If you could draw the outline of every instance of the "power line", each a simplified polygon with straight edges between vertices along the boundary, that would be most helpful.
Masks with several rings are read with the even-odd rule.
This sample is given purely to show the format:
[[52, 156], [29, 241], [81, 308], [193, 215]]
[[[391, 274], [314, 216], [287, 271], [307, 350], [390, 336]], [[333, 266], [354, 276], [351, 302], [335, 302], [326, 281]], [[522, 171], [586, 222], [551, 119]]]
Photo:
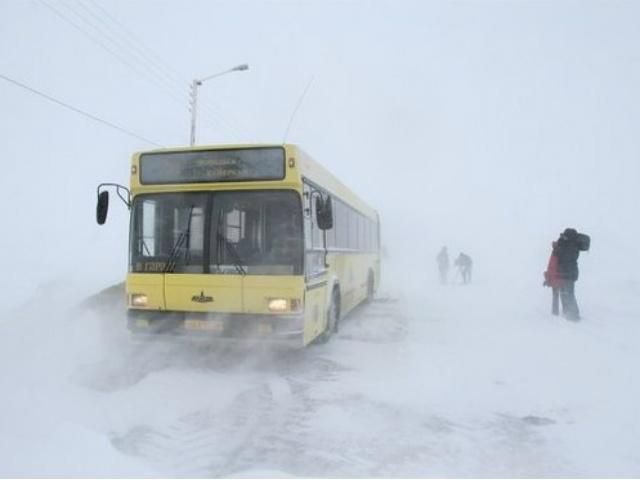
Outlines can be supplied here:
[[[70, 25], [118, 60], [138, 76], [160, 88], [173, 100], [182, 105], [187, 104], [186, 83], [184, 87], [178, 79], [179, 73], [164, 62], [152, 59], [150, 54], [160, 59], [151, 49], [138, 39], [94, 0], [91, 4], [80, 2], [74, 5], [60, 3], [57, 7], [62, 7], [75, 16], [73, 20], [59, 8], [54, 7], [49, 0], [38, 0], [52, 13]], [[246, 128], [231, 115], [222, 113], [218, 105], [212, 102], [216, 108], [212, 108], [205, 103], [201, 105], [201, 114], [211, 117], [211, 123], [216, 125], [215, 130], [225, 129], [233, 137], [239, 138], [246, 136], [239, 132], [246, 132]], [[105, 19], [109, 19], [115, 26], [110, 26]], [[96, 14], [92, 7], [96, 7], [100, 12]], [[77, 8], [78, 4], [84, 11]], [[178, 88], [180, 93], [176, 94]], [[150, 53], [145, 54], [145, 50]]]
[[[99, 36], [106, 37], [98, 32], [98, 36], [87, 31], [57, 8], [43, 0], [38, 1], [53, 13], [67, 23], [86, 36], [103, 49], [116, 58], [128, 68], [133, 71], [136, 75], [140, 76], [162, 88], [170, 95], [174, 95], [172, 91], [158, 79], [149, 72], [145, 70], [132, 61], [112, 47], [100, 39]], [[65, 4], [59, 4], [68, 8]]]
[[1, 74], [0, 77], [6, 81], [57, 104], [84, 116], [134, 138], [159, 147], [163, 147], [163, 145], [159, 144], [119, 126], [80, 109], [46, 94], [35, 89], [18, 81]]
[[[69, 11], [95, 34], [108, 42], [121, 59], [127, 59], [128, 64], [134, 64], [136, 67], [136, 73], [142, 72], [145, 77], [154, 82], [177, 100], [184, 102], [183, 98], [178, 99], [173, 91], [173, 86], [170, 78], [153, 63], [149, 61], [147, 57], [138, 53], [135, 46], [125, 40], [116, 32], [114, 33], [99, 15], [93, 12], [88, 6], [81, 2], [77, 2], [73, 4], [60, 3], [61, 5]], [[90, 36], [88, 31], [83, 30], [86, 34]]]
[[[90, 0], [91, 4], [99, 11], [98, 14], [93, 14], [98, 18], [106, 25], [105, 16], [117, 27], [113, 30], [119, 30], [124, 33], [123, 39], [137, 50], [143, 55], [147, 57], [150, 62], [155, 64], [160, 70], [164, 70], [165, 74], [175, 82], [181, 85], [182, 81], [180, 75], [174, 68], [169, 65], [158, 55], [150, 48], [134, 33], [116, 18], [112, 15], [95, 0]], [[89, 9], [85, 5], [85, 9]]]
[[[73, 5], [78, 5], [104, 26], [105, 34], [92, 22], [88, 22], [85, 16], [83, 20], [105, 38], [118, 46], [123, 45], [126, 49], [118, 49], [134, 57], [139, 57], [165, 80], [167, 84], [171, 83], [180, 91], [181, 99], [186, 86], [181, 81], [182, 76], [177, 70], [167, 63], [138, 37], [127, 28], [123, 23], [119, 21], [95, 0], [89, 0], [90, 3], [77, 2]], [[247, 133], [252, 136], [242, 121], [238, 121], [235, 117], [215, 102], [210, 102], [214, 108], [208, 108], [205, 102], [201, 104], [201, 114], [205, 114], [211, 117], [212, 123], [217, 125], [216, 130], [221, 126], [237, 138], [242, 138]], [[81, 16], [71, 5], [67, 5], [76, 15]], [[184, 99], [180, 102], [184, 105]], [[110, 21], [111, 25], [106, 20]]]

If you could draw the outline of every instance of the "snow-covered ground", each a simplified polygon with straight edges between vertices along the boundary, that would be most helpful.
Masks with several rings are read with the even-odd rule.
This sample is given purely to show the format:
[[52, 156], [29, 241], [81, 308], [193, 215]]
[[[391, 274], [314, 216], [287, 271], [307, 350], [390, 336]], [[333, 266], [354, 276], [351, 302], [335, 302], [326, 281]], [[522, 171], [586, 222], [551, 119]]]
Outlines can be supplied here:
[[[304, 1], [14, 1], [0, 0], [0, 160], [0, 201], [2, 268], [0, 279], [0, 477], [301, 477], [576, 477], [640, 477], [640, 384], [636, 370], [640, 362], [640, 262], [638, 210], [640, 203], [640, 96], [640, 1]], [[179, 146], [188, 140], [187, 90], [194, 78], [211, 78], [229, 72], [198, 90], [197, 145], [290, 142], [301, 146], [379, 212], [385, 263], [381, 301], [355, 311], [332, 342], [293, 353], [132, 343], [126, 331], [121, 290], [100, 291], [121, 281], [127, 268], [129, 211], [113, 195], [106, 227], [95, 225], [96, 187], [101, 182], [129, 183], [131, 154], [161, 145]], [[576, 288], [584, 320], [575, 324], [550, 316], [550, 291], [540, 286], [553, 239], [567, 226], [592, 235], [592, 251], [580, 258], [581, 277]], [[462, 250], [474, 257], [473, 285], [437, 285], [435, 255], [444, 244], [453, 256]], [[246, 61], [249, 71], [231, 74], [230, 67]]]
[[121, 291], [117, 286], [81, 303], [73, 302], [74, 286], [55, 283], [37, 291], [29, 303], [7, 315], [0, 324], [0, 476], [255, 477], [636, 477], [640, 476], [639, 417], [640, 390], [635, 369], [640, 359], [640, 304], [634, 296], [638, 285], [606, 290], [607, 298], [587, 281], [576, 290], [585, 320], [576, 324], [549, 315], [550, 292], [539, 285], [504, 284], [479, 277], [472, 285], [437, 285], [419, 275], [409, 281], [405, 273], [403, 284], [389, 282], [375, 304], [360, 308], [344, 321], [341, 331], [330, 343], [293, 353], [251, 349], [199, 348], [166, 343], [132, 344], [124, 327]]

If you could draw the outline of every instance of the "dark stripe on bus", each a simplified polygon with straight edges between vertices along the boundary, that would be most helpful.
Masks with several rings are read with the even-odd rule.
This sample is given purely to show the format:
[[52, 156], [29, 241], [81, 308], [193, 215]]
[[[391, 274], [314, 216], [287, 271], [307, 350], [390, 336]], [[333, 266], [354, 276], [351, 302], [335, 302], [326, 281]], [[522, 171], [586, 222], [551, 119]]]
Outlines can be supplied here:
[[327, 285], [327, 281], [322, 281], [317, 283], [311, 284], [306, 286], [306, 290], [309, 291], [314, 289], [323, 287]]

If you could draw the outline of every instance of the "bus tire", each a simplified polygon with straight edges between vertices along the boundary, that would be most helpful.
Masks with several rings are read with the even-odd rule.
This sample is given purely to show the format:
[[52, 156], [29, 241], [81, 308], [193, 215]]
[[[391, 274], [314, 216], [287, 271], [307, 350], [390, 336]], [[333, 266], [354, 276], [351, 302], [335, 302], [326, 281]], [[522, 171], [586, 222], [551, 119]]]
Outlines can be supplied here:
[[318, 338], [318, 343], [327, 343], [333, 334], [338, 332], [339, 328], [340, 308], [340, 297], [337, 288], [335, 288], [332, 293], [332, 298], [327, 313], [327, 322], [325, 330]]
[[367, 287], [366, 302], [367, 303], [369, 304], [373, 302], [375, 291], [375, 282], [373, 272], [369, 271], [367, 283]]

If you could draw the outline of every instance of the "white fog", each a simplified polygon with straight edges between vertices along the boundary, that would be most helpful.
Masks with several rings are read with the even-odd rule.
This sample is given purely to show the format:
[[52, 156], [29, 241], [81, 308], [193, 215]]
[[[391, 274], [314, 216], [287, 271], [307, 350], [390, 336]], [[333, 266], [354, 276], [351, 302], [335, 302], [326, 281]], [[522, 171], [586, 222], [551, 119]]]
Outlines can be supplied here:
[[[3, 265], [0, 288], [0, 477], [639, 477], [640, 389], [634, 368], [640, 361], [639, 197], [640, 51], [640, 5], [631, 1], [247, 1], [0, 0], [0, 181]], [[127, 329], [124, 283], [128, 266], [129, 211], [113, 194], [106, 226], [96, 225], [96, 186], [103, 181], [129, 185], [131, 153], [163, 146], [189, 146], [189, 87], [192, 81], [247, 63], [250, 68], [205, 81], [198, 90], [197, 145], [287, 143], [299, 145], [381, 214], [382, 276], [375, 301], [353, 311], [328, 343], [287, 352], [252, 344], [238, 348], [216, 343], [211, 348], [167, 341], [136, 343]], [[580, 254], [576, 295], [582, 318], [576, 323], [551, 314], [551, 289], [542, 286], [552, 243], [568, 226], [591, 236], [591, 249]], [[446, 245], [453, 260], [462, 251], [473, 257], [473, 280], [465, 286], [452, 269], [447, 285], [439, 284], [436, 255]]]

